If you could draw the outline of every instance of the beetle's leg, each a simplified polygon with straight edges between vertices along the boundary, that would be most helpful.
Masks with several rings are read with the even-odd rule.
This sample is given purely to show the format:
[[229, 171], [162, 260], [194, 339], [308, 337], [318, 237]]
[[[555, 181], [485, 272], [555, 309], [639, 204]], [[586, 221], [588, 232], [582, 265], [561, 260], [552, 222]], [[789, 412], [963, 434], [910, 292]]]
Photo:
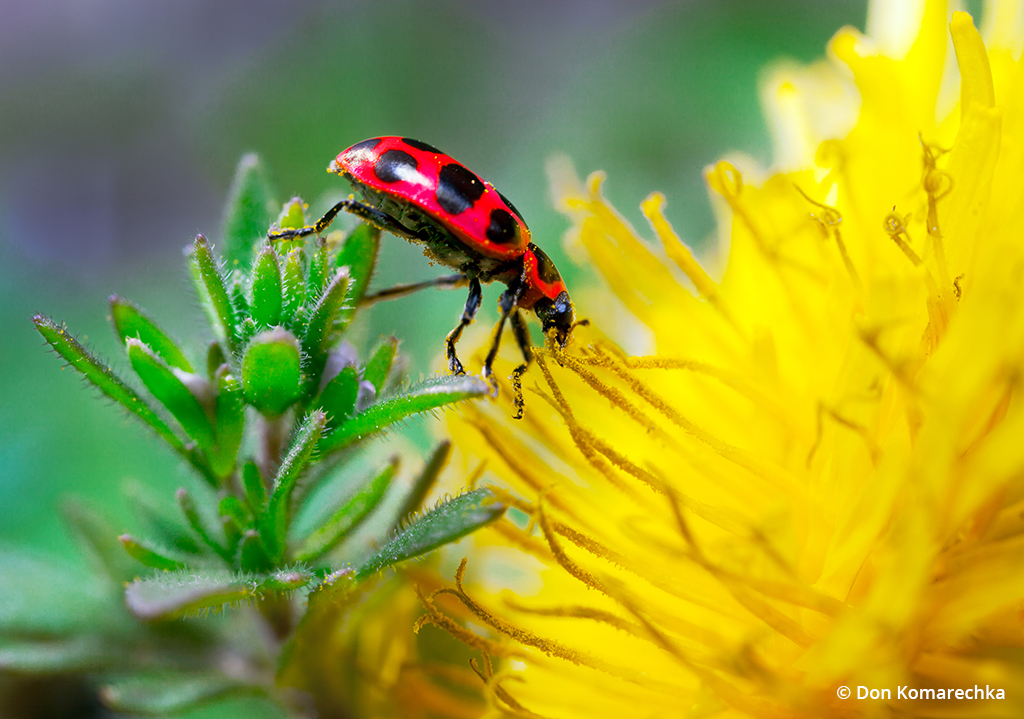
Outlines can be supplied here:
[[510, 316], [510, 321], [517, 344], [523, 356], [525, 365], [529, 365], [533, 359], [532, 343], [530, 337], [529, 330], [527, 326], [522, 312], [517, 308]]
[[483, 377], [492, 387], [492, 395], [497, 397], [498, 386], [493, 377], [492, 366], [498, 351], [505, 322], [516, 308], [522, 286], [516, 283], [508, 287], [499, 298], [499, 307], [501, 311], [501, 315], [495, 329], [492, 345], [486, 357], [482, 373]]
[[455, 374], [460, 375], [465, 373], [463, 366], [456, 356], [455, 346], [461, 335], [463, 329], [471, 323], [480, 307], [482, 300], [482, 289], [478, 278], [474, 277], [469, 280], [469, 293], [460, 322], [447, 336], [445, 352], [449, 366], [449, 370]]
[[367, 204], [350, 199], [346, 199], [339, 202], [329, 209], [314, 225], [268, 234], [268, 240], [272, 241], [296, 239], [310, 235], [319, 235], [327, 229], [341, 210], [345, 210], [381, 228], [405, 237], [415, 237], [416, 235], [392, 217], [384, 212]]
[[[365, 203], [352, 200], [347, 200], [339, 203], [335, 207], [342, 205], [345, 210], [385, 230], [402, 237], [413, 239], [418, 239], [420, 235], [402, 224], [398, 219], [377, 208]], [[320, 225], [323, 218], [316, 224]]]
[[463, 274], [454, 274], [420, 282], [399, 285], [365, 295], [360, 301], [360, 306], [368, 305], [383, 300], [398, 298], [433, 286], [460, 287], [470, 282], [469, 277]]
[[516, 413], [513, 418], [522, 420], [525, 404], [522, 388], [522, 376], [528, 368], [533, 358], [533, 352], [528, 328], [525, 322], [522, 312], [517, 309], [511, 315], [511, 324], [517, 344], [524, 358], [524, 362], [516, 367], [513, 371], [511, 378], [514, 392], [513, 403], [516, 409]]

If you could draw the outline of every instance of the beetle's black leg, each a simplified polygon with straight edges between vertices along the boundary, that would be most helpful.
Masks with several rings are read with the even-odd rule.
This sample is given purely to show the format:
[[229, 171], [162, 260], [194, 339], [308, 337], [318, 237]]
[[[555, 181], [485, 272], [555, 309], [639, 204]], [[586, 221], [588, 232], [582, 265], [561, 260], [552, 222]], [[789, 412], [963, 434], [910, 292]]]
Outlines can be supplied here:
[[522, 286], [516, 283], [509, 286], [499, 298], [499, 306], [501, 315], [495, 329], [492, 345], [486, 357], [482, 373], [483, 377], [493, 388], [493, 395], [497, 396], [497, 384], [493, 378], [492, 366], [498, 351], [505, 322], [516, 308]]
[[511, 324], [517, 344], [524, 357], [524, 362], [516, 367], [513, 371], [511, 378], [514, 392], [513, 403], [516, 409], [516, 413], [513, 418], [522, 420], [525, 404], [522, 388], [522, 377], [534, 357], [528, 328], [524, 320], [522, 312], [517, 309], [511, 314]]
[[367, 204], [350, 199], [346, 199], [339, 202], [327, 211], [314, 225], [268, 234], [268, 240], [274, 241], [281, 240], [291, 240], [315, 234], [319, 235], [327, 229], [340, 211], [345, 210], [383, 229], [404, 237], [416, 237], [416, 235], [384, 212]]
[[469, 277], [463, 274], [455, 274], [421, 282], [398, 285], [365, 295], [360, 301], [360, 306], [368, 305], [383, 300], [398, 298], [433, 286], [460, 287], [470, 282]]
[[480, 307], [482, 300], [482, 289], [478, 279], [474, 277], [469, 280], [469, 293], [462, 316], [460, 324], [451, 331], [446, 339], [446, 347], [445, 351], [450, 371], [458, 375], [465, 374], [463, 366], [456, 356], [455, 346], [461, 335], [463, 329], [471, 323]]
[[533, 356], [532, 343], [530, 337], [529, 330], [527, 326], [522, 312], [517, 308], [515, 312], [511, 313], [510, 320], [517, 344], [524, 358], [524, 364], [528, 365], [532, 362]]
[[[396, 235], [410, 239], [419, 239], [419, 235], [402, 224], [394, 217], [379, 209], [365, 203], [349, 200], [337, 204], [344, 205], [343, 209], [375, 225]], [[316, 224], [319, 225], [323, 218]]]

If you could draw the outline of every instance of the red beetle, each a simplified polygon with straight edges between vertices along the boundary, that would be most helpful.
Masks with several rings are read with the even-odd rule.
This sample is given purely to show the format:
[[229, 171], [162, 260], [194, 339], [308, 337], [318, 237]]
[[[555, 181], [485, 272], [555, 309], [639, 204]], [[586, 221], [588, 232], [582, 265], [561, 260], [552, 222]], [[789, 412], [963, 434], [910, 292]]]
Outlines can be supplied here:
[[501, 314], [483, 369], [483, 377], [493, 384], [492, 369], [505, 321], [510, 319], [516, 340], [525, 360], [512, 375], [517, 386], [516, 404], [521, 417], [523, 400], [518, 395], [518, 380], [532, 359], [529, 333], [519, 309], [535, 311], [546, 333], [564, 348], [576, 323], [574, 309], [564, 283], [552, 260], [531, 241], [531, 233], [520, 213], [502, 194], [460, 163], [428, 144], [408, 138], [390, 136], [364, 140], [339, 153], [327, 171], [344, 176], [365, 199], [365, 203], [350, 199], [337, 203], [313, 226], [270, 234], [270, 240], [292, 239], [323, 232], [343, 209], [401, 237], [423, 244], [425, 256], [459, 271], [455, 275], [375, 293], [372, 298], [396, 297], [432, 285], [469, 285], [469, 295], [459, 324], [446, 337], [446, 355], [450, 372], [465, 373], [454, 348], [464, 328], [473, 321], [482, 301], [481, 282], [501, 281], [508, 286], [499, 299]]

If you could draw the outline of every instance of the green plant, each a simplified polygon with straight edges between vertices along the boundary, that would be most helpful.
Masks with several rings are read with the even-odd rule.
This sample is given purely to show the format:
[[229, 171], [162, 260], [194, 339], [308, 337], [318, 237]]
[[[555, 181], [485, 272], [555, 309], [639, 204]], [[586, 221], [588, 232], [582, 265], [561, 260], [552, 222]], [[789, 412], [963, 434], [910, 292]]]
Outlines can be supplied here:
[[[33, 606], [0, 616], [0, 670], [90, 672], [103, 682], [105, 704], [120, 711], [154, 713], [177, 711], [228, 693], [255, 693], [273, 698], [298, 716], [311, 698], [280, 685], [303, 685], [302, 666], [315, 661], [320, 634], [373, 588], [372, 578], [388, 567], [448, 543], [499, 517], [505, 508], [486, 487], [467, 492], [420, 514], [419, 508], [449, 456], [450, 443], [441, 442], [406, 496], [387, 501], [399, 463], [395, 457], [364, 479], [352, 469], [353, 448], [411, 416], [485, 394], [489, 387], [476, 376], [445, 376], [399, 390], [393, 369], [398, 340], [385, 338], [363, 361], [343, 338], [363, 298], [376, 261], [381, 231], [361, 224], [339, 242], [269, 243], [262, 239], [272, 219], [269, 190], [259, 163], [251, 156], [242, 160], [227, 209], [222, 261], [206, 238], [198, 236], [187, 253], [191, 276], [215, 336], [200, 364], [141, 309], [116, 295], [110, 298], [112, 322], [147, 398], [91, 353], [60, 324], [37, 314], [33, 322], [48, 344], [91, 384], [144, 423], [188, 463], [200, 480], [176, 493], [176, 509], [141, 492], [135, 499], [137, 512], [150, 520], [146, 536], [115, 535], [95, 512], [78, 504], [69, 505], [68, 518], [114, 587], [123, 585], [124, 604], [135, 621], [113, 611], [87, 628], [79, 622], [32, 621]], [[392, 534], [377, 551], [338, 566], [331, 554], [369, 520]], [[318, 716], [346, 716], [348, 710], [307, 682]], [[276, 221], [283, 229], [306, 224], [301, 200], [287, 202]], [[253, 607], [230, 620], [180, 622], [180, 617], [217, 613], [237, 605]], [[328, 502], [317, 490], [328, 484], [343, 488]]]

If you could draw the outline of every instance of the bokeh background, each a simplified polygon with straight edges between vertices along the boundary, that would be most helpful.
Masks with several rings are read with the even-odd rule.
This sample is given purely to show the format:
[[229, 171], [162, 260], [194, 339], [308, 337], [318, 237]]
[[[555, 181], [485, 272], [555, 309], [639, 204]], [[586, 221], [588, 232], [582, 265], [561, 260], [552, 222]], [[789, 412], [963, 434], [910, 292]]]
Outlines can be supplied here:
[[[572, 287], [588, 285], [587, 269], [573, 265], [559, 248], [567, 223], [552, 208], [543, 164], [554, 152], [566, 153], [582, 174], [601, 168], [609, 173], [605, 192], [637, 227], [645, 227], [636, 205], [653, 189], [668, 195], [667, 215], [685, 240], [699, 249], [714, 228], [700, 169], [726, 152], [742, 151], [767, 164], [771, 147], [758, 105], [758, 79], [767, 64], [784, 58], [805, 62], [822, 57], [827, 40], [841, 25], [865, 26], [866, 0], [806, 0], [689, 2], [585, 0], [559, 2], [482, 0], [380, 1], [156, 0], [4, 0], [0, 6], [0, 540], [79, 561], [55, 507], [70, 492], [98, 503], [115, 521], [128, 511], [118, 494], [129, 478], [173, 489], [182, 470], [167, 451], [47, 353], [29, 321], [35, 311], [63, 319], [100, 354], [126, 367], [108, 324], [106, 296], [114, 291], [142, 305], [179, 339], [202, 346], [204, 324], [186, 276], [181, 250], [197, 232], [219, 237], [222, 207], [238, 158], [248, 150], [261, 153], [281, 201], [299, 192], [316, 212], [350, 189], [324, 169], [338, 151], [366, 137], [384, 134], [408, 135], [441, 147], [500, 188], [524, 213], [538, 242], [553, 256]], [[367, 344], [384, 332], [400, 336], [412, 378], [439, 370], [442, 340], [461, 312], [463, 293], [438, 291], [375, 307], [365, 330]], [[375, 282], [379, 287], [435, 276], [417, 249], [389, 236]], [[481, 324], [490, 323], [498, 290], [487, 290]]]

